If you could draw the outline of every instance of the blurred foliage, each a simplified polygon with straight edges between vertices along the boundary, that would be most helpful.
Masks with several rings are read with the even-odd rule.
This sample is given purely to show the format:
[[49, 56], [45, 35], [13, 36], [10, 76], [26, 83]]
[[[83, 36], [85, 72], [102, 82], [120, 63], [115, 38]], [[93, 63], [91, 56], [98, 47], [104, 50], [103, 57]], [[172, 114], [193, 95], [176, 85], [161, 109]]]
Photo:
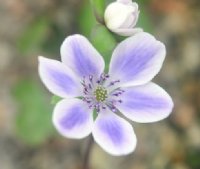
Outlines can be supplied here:
[[104, 58], [106, 64], [105, 66], [105, 70], [107, 73], [108, 69], [110, 60], [112, 53], [113, 50], [116, 44], [116, 40], [115, 39], [109, 31], [108, 33], [108, 31], [105, 27], [101, 26], [97, 27], [93, 33], [93, 35], [91, 41], [96, 49], [99, 51]]
[[91, 8], [92, 6], [93, 10], [96, 10], [96, 13], [102, 17], [104, 15], [105, 5], [105, 3], [106, 5], [105, 0], [90, 0], [91, 4]]
[[80, 30], [82, 34], [89, 38], [90, 38], [92, 30], [97, 23], [96, 22], [95, 18], [93, 14], [92, 7], [90, 5], [89, 1], [84, 1], [84, 3], [81, 9], [80, 9], [78, 24]]
[[187, 154], [187, 159], [186, 157], [188, 165], [193, 169], [199, 169], [200, 167], [200, 159], [199, 161], [200, 157], [200, 149], [195, 149], [191, 148], [189, 152]]
[[148, 0], [136, 0], [136, 1], [139, 5], [140, 6], [145, 6], [149, 4], [151, 2]]
[[52, 21], [49, 21], [49, 26], [50, 26], [49, 28], [48, 35], [45, 39], [45, 41], [42, 45], [41, 47], [44, 52], [51, 55], [56, 55], [58, 57], [57, 55], [60, 49], [59, 49], [62, 42], [66, 36], [66, 32], [63, 32], [62, 28], [61, 28]]
[[19, 111], [18, 115], [16, 119], [16, 130], [18, 135], [26, 142], [32, 145], [39, 144], [45, 141], [45, 139], [51, 135], [52, 135], [53, 131], [52, 122], [51, 117], [52, 119], [52, 109], [53, 107], [48, 103], [46, 98], [43, 94], [43, 92], [39, 84], [38, 84], [33, 80], [27, 79], [19, 82], [15, 87], [13, 93], [15, 97], [19, 104]]
[[25, 55], [31, 52], [36, 51], [40, 49], [42, 44], [43, 43], [48, 31], [49, 23], [48, 19], [45, 17], [39, 17], [41, 18], [36, 18], [26, 29], [25, 31], [19, 39], [17, 45], [17, 47], [22, 54]]
[[148, 12], [144, 9], [145, 7], [141, 5], [140, 6], [140, 14], [137, 25], [136, 26], [141, 28], [146, 32], [152, 33], [154, 29], [153, 28], [153, 24], [150, 17]]

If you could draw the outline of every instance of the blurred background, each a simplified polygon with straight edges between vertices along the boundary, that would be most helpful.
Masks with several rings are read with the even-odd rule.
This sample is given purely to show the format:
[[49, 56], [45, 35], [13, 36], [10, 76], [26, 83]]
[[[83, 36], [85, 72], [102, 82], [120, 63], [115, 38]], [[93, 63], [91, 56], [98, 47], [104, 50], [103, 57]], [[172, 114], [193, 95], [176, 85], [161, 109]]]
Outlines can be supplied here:
[[[49, 92], [45, 89], [38, 76], [37, 66], [38, 66], [37, 56], [41, 55], [59, 60], [60, 58], [59, 50], [62, 42], [66, 36], [76, 33], [80, 33], [86, 35], [108, 62], [110, 58], [112, 51], [117, 42], [115, 37], [104, 28], [97, 25], [93, 16], [89, 0], [0, 0], [0, 117], [0, 169], [81, 169], [83, 155], [88, 138], [81, 140], [72, 140], [64, 138], [57, 133], [52, 125], [51, 118], [55, 100]], [[143, 27], [144, 31], [150, 32], [158, 39], [166, 44], [167, 52], [167, 56], [163, 67], [161, 71], [153, 81], [157, 83], [164, 88], [173, 98], [175, 105], [173, 112], [170, 117], [162, 121], [151, 124], [142, 124], [132, 123], [138, 139], [138, 143], [135, 152], [129, 156], [121, 157], [113, 157], [104, 152], [97, 144], [94, 145], [91, 156], [90, 163], [92, 169], [200, 169], [200, 0], [137, 0], [141, 11], [138, 26]], [[95, 5], [99, 13], [102, 14], [105, 5], [103, 0], [96, 0]], [[105, 2], [107, 5], [111, 0]]]

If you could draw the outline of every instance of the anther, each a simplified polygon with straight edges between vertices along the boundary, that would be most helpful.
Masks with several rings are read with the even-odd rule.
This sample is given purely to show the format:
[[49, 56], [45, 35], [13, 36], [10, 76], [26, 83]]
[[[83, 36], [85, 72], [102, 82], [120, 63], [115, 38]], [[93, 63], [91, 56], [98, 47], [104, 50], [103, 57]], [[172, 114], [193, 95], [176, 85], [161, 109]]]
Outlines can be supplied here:
[[90, 82], [92, 82], [93, 78], [92, 74], [91, 76], [90, 74], [89, 77]]
[[107, 108], [105, 106], [101, 106], [103, 107], [101, 108], [105, 110]]
[[122, 100], [118, 100], [119, 103], [122, 103]]
[[117, 109], [114, 107], [112, 107], [111, 110], [113, 112], [117, 112]]
[[91, 90], [92, 88], [92, 87], [90, 83], [88, 85]]
[[110, 82], [109, 86], [107, 87], [115, 85], [117, 83], [121, 81], [119, 80], [114, 81]]

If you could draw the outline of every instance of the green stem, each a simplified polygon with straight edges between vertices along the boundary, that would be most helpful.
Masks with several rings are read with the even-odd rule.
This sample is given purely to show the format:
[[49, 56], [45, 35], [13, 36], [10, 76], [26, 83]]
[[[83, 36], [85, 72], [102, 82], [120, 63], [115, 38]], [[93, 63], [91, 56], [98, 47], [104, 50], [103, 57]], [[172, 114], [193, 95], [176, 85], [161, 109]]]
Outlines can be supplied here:
[[97, 10], [94, 4], [93, 0], [90, 0], [90, 5], [91, 3], [92, 10], [97, 22], [103, 25], [105, 25], [104, 18], [98, 14]]

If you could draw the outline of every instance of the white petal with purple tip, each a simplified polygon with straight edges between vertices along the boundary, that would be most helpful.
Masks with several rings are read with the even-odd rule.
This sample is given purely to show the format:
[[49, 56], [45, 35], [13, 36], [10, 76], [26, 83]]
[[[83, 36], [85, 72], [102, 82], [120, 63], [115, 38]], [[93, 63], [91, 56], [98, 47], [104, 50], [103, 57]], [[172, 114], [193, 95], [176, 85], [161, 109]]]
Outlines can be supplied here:
[[61, 47], [61, 58], [63, 63], [69, 67], [81, 78], [83, 78], [83, 76], [87, 76], [92, 75], [96, 77], [97, 77], [103, 72], [105, 65], [104, 61], [102, 57], [98, 52], [84, 36], [78, 35], [73, 35], [66, 38]]
[[78, 139], [83, 138], [89, 135], [91, 132], [93, 124], [92, 110], [88, 108], [88, 107], [82, 100], [78, 99], [67, 99], [60, 101], [56, 106], [53, 113], [53, 123], [61, 135], [65, 136], [65, 137]]
[[136, 144], [136, 137], [132, 127], [127, 121], [116, 115], [109, 110], [104, 111], [106, 112], [100, 112], [95, 122], [94, 127], [92, 131], [95, 141], [107, 152], [111, 154], [116, 156], [129, 154], [130, 153], [134, 151]]
[[122, 103], [121, 103], [117, 105], [116, 106], [122, 114], [123, 114], [128, 118], [136, 122], [146, 123], [159, 121], [167, 117], [171, 113], [173, 106], [173, 102], [171, 98], [164, 89], [163, 89], [159, 86], [151, 82], [149, 83], [144, 85], [126, 88], [123, 88], [124, 92], [121, 97]]
[[80, 81], [73, 72], [73, 71], [66, 66], [62, 63], [58, 61], [50, 59], [45, 58], [40, 56], [39, 59], [39, 74], [42, 81], [49, 90], [51, 92], [54, 94], [64, 98], [79, 96], [81, 91], [81, 83], [78, 81]]
[[128, 86], [139, 85], [144, 84], [150, 81], [159, 71], [160, 70], [164, 60], [166, 54], [166, 50], [164, 44], [159, 41], [158, 41], [151, 35], [147, 33], [143, 32], [139, 33], [138, 33], [134, 36], [128, 38], [119, 44], [114, 51], [111, 60], [109, 73], [113, 79], [119, 79], [121, 82], [121, 86]]

